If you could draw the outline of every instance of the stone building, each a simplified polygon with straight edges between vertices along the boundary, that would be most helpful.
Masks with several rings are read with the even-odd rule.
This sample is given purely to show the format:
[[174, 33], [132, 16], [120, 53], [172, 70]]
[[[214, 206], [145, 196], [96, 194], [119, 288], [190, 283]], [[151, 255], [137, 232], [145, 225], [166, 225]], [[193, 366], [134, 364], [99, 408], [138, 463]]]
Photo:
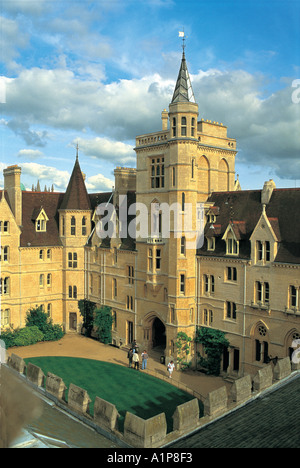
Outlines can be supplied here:
[[27, 309], [41, 303], [56, 323], [62, 323], [66, 331], [81, 331], [81, 321], [77, 301], [86, 298], [100, 305], [110, 305], [114, 317], [113, 342], [116, 346], [128, 346], [134, 338], [144, 349], [160, 348], [167, 357], [175, 356], [177, 333], [182, 332], [193, 338], [197, 326], [216, 328], [225, 332], [231, 346], [223, 354], [222, 372], [232, 375], [242, 375], [247, 372], [253, 373], [272, 358], [291, 356], [293, 340], [300, 338], [299, 309], [300, 228], [297, 218], [300, 196], [300, 189], [277, 190], [272, 181], [267, 182], [262, 190], [242, 191], [235, 174], [236, 141], [227, 135], [227, 127], [221, 123], [200, 119], [191, 84], [184, 52], [169, 111], [163, 109], [161, 130], [136, 137], [136, 169], [116, 167], [115, 172], [115, 187], [112, 193], [87, 193], [77, 155], [67, 190], [63, 193], [21, 190], [20, 167], [12, 166], [4, 170], [5, 187], [0, 196], [1, 259], [1, 328], [24, 326]]

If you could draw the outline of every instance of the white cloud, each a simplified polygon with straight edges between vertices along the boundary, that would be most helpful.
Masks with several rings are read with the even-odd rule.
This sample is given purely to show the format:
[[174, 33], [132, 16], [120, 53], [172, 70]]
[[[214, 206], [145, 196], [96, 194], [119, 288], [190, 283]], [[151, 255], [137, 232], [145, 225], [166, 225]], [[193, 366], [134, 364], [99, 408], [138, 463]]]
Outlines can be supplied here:
[[15, 20], [9, 19], [3, 16], [0, 17], [1, 25], [0, 45], [1, 51], [1, 61], [3, 61], [11, 68], [17, 67], [14, 61], [20, 54], [18, 49], [23, 49], [27, 46], [29, 39], [28, 34], [21, 30], [20, 31], [19, 25]]
[[[80, 150], [89, 156], [123, 165], [134, 165], [135, 156], [131, 145], [125, 142], [133, 141], [137, 135], [159, 130], [161, 126], [160, 117], [162, 109], [168, 107], [172, 97], [175, 81], [164, 79], [158, 74], [146, 76], [140, 79], [121, 80], [105, 84], [98, 80], [76, 75], [69, 70], [32, 68], [21, 72], [19, 76], [7, 83], [7, 102], [5, 106], [6, 125], [31, 146], [45, 146], [49, 138], [49, 130], [73, 130], [85, 133], [88, 137], [79, 139]], [[283, 177], [289, 177], [291, 172], [288, 166], [299, 158], [299, 129], [300, 125], [299, 106], [292, 102], [292, 82], [280, 83], [281, 88], [268, 96], [265, 91], [267, 80], [263, 75], [253, 74], [242, 70], [224, 71], [213, 69], [192, 76], [192, 83], [196, 100], [199, 105], [199, 118], [214, 120], [221, 122], [228, 127], [228, 136], [236, 138], [239, 152], [238, 157], [240, 162], [266, 166], [274, 169]], [[288, 164], [279, 169], [283, 156]]]
[[21, 163], [20, 165], [22, 169], [23, 174], [31, 176], [34, 180], [45, 181], [52, 183], [59, 189], [63, 190], [67, 187], [70, 177], [70, 173], [67, 171], [63, 171], [59, 170], [54, 167], [43, 165], [36, 163]]
[[113, 186], [114, 186], [114, 181], [106, 177], [101, 174], [97, 174], [88, 178], [86, 181], [86, 184], [87, 190], [95, 192], [100, 191], [98, 192], [105, 191], [111, 191]]
[[131, 165], [136, 163], [136, 156], [132, 145], [127, 144], [119, 141], [113, 141], [106, 138], [97, 137], [92, 139], [88, 139], [78, 138], [72, 142], [71, 146], [78, 144], [80, 151], [91, 158], [95, 158], [112, 162], [114, 164]]
[[22, 136], [27, 142], [37, 140], [37, 144], [43, 144], [47, 136], [47, 130], [41, 131], [40, 139], [37, 138], [36, 131], [32, 130], [32, 126], [37, 125], [46, 127], [84, 131], [90, 130], [98, 135], [105, 135], [120, 140], [129, 140], [135, 138], [136, 134], [148, 132], [159, 120], [161, 110], [169, 103], [171, 92], [170, 81], [164, 81], [157, 75], [146, 77], [142, 79], [124, 80], [107, 84], [92, 80], [85, 80], [75, 76], [71, 71], [60, 69], [49, 70], [37, 68], [23, 70], [18, 77], [7, 83], [7, 101], [4, 114], [10, 119], [7, 125], [16, 133]]
[[[291, 172], [291, 165], [298, 160], [300, 145], [300, 106], [295, 105], [292, 101], [292, 90], [291, 86], [292, 80], [287, 80], [285, 86], [268, 96], [263, 95], [263, 91], [266, 85], [266, 78], [261, 75], [254, 75], [241, 70], [226, 72], [214, 71], [205, 75], [201, 73], [193, 78], [193, 84], [196, 100], [199, 105], [200, 118], [217, 120], [228, 127], [228, 136], [237, 139], [237, 147], [239, 151], [237, 157], [239, 162], [272, 168], [280, 178], [290, 178]], [[295, 165], [294, 169], [298, 174], [292, 173], [293, 178], [300, 178], [299, 166]]]
[[38, 150], [27, 149], [23, 149], [18, 152], [18, 157], [23, 158], [24, 156], [24, 158], [32, 160], [37, 159], [43, 157], [43, 153], [42, 152]]

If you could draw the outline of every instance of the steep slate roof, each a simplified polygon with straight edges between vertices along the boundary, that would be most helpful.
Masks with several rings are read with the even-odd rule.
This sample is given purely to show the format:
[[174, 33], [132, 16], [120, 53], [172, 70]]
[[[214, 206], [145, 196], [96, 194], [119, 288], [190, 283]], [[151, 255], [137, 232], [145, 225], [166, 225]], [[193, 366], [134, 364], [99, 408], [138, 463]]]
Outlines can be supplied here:
[[71, 177], [62, 203], [60, 209], [75, 210], [91, 210], [91, 205], [82, 174], [77, 156], [76, 160]]
[[294, 377], [275, 387], [262, 393], [260, 397], [254, 400], [225, 416], [218, 419], [191, 435], [169, 445], [170, 449], [205, 448], [299, 448], [300, 439], [299, 434], [300, 406], [300, 373]]
[[183, 52], [181, 64], [174, 92], [173, 94], [172, 103], [179, 102], [195, 102], [195, 100], [190, 78], [185, 57], [185, 53]]
[[[98, 204], [108, 201], [112, 194], [111, 192], [97, 193], [88, 194], [78, 160], [77, 157], [67, 189], [65, 193], [55, 192], [42, 192], [22, 191], [22, 223], [20, 241], [20, 247], [40, 247], [63, 246], [59, 234], [59, 209], [80, 210], [86, 211], [89, 210], [95, 210]], [[47, 224], [45, 232], [37, 232], [35, 224], [37, 217], [42, 209], [44, 210], [48, 218]], [[4, 196], [10, 207], [10, 203], [7, 191], [1, 190], [0, 197]]]
[[[62, 244], [59, 235], [59, 223], [58, 210], [61, 204], [64, 194], [55, 192], [38, 192], [22, 191], [22, 231], [20, 241], [21, 247], [34, 246], [61, 246]], [[49, 219], [47, 226], [46, 232], [37, 232], [35, 226], [35, 219], [41, 208], [43, 208]]]
[[[250, 237], [258, 222], [262, 213], [261, 194], [260, 190], [252, 191], [216, 192], [211, 195], [207, 202], [213, 202], [215, 207], [219, 207], [219, 213], [216, 217], [216, 223], [212, 225], [208, 223], [205, 228], [205, 237], [215, 237], [215, 251], [207, 251], [207, 244], [206, 239], [202, 248], [197, 251], [198, 255], [205, 256], [212, 256], [227, 257], [226, 254], [225, 242], [221, 239], [231, 221], [233, 230], [237, 235], [239, 242], [239, 258], [247, 259], [250, 258], [251, 252]], [[274, 189], [270, 200], [266, 207], [266, 214], [277, 238], [279, 242], [279, 248], [275, 261], [286, 263], [300, 263], [300, 218], [299, 214], [300, 200], [300, 188], [295, 189]]]

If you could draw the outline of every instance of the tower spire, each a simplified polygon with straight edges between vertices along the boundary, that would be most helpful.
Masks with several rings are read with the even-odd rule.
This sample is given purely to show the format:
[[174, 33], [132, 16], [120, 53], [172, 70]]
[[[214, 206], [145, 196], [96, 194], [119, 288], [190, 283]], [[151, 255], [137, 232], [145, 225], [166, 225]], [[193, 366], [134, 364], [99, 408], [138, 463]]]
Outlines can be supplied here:
[[195, 99], [188, 70], [186, 61], [185, 56], [185, 33], [182, 31], [179, 32], [179, 37], [182, 37], [183, 41], [182, 47], [183, 51], [181, 64], [177, 80], [171, 103], [180, 102], [191, 102], [195, 103]]

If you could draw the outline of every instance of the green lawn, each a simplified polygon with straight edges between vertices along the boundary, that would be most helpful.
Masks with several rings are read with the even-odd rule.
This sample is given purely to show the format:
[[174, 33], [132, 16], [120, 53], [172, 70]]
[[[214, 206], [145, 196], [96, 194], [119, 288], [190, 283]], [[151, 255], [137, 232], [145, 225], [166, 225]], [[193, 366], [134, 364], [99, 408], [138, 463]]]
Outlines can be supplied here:
[[26, 363], [30, 362], [41, 368], [46, 376], [50, 372], [62, 378], [67, 388], [72, 383], [86, 390], [91, 400], [90, 409], [90, 414], [93, 415], [93, 407], [96, 395], [114, 404], [120, 414], [119, 425], [119, 429], [123, 432], [125, 413], [128, 411], [144, 419], [147, 419], [162, 412], [166, 414], [168, 432], [172, 431], [173, 425], [172, 416], [177, 406], [194, 398], [194, 397], [170, 384], [143, 373], [143, 371], [138, 371], [115, 364], [95, 360], [66, 357], [53, 357], [38, 357], [25, 359]]

